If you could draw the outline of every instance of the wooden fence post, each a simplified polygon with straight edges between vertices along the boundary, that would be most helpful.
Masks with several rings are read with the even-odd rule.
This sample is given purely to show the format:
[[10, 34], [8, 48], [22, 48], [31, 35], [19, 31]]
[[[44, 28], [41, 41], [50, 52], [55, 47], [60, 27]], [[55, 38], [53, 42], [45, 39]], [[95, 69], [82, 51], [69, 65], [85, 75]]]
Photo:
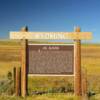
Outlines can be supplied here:
[[[21, 64], [21, 93], [22, 97], [25, 97], [27, 94], [27, 50], [28, 40], [26, 39], [22, 39], [21, 42], [21, 48], [22, 46], [21, 53], [21, 59], [22, 57]], [[20, 31], [24, 32], [22, 31], [27, 32], [28, 30], [28, 28], [23, 29]]]
[[20, 96], [21, 90], [21, 83], [20, 79], [21, 77], [20, 68], [16, 67], [15, 69], [14, 67], [14, 84], [15, 92], [16, 96]]
[[[74, 91], [75, 95], [80, 96], [82, 95], [81, 90], [81, 40], [77, 39], [75, 41], [74, 39], [75, 49], [75, 53], [74, 51], [75, 55], [74, 61], [75, 69], [74, 67], [75, 72], [74, 81]], [[75, 32], [80, 32], [80, 27], [77, 27], [75, 30]]]
[[14, 87], [14, 91], [15, 93], [16, 83], [16, 67], [14, 67], [13, 70], [13, 75]]
[[83, 97], [87, 97], [87, 72], [84, 68], [84, 70], [82, 70], [82, 95]]

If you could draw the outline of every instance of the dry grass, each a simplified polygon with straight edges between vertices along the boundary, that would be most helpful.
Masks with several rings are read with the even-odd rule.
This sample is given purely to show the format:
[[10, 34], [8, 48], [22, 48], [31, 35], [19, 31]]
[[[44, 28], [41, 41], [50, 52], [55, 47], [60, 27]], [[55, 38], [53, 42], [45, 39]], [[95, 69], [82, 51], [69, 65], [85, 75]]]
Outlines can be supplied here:
[[[100, 94], [100, 86], [99, 83], [100, 83], [100, 79], [99, 78], [100, 77], [100, 45], [82, 45], [82, 68], [84, 68], [87, 69], [88, 79], [89, 81], [88, 81], [88, 84], [89, 84], [89, 89], [94, 90], [94, 91], [99, 91]], [[4, 42], [2, 41], [2, 42], [0, 42], [0, 78], [4, 77], [5, 75], [7, 75], [8, 72], [10, 71], [12, 71], [13, 67], [20, 67], [22, 65], [20, 64], [20, 49], [22, 49], [20, 48], [20, 43], [19, 42], [18, 43], [16, 41], [14, 41], [13, 42], [11, 41], [11, 42]], [[33, 85], [35, 86], [37, 84], [38, 86], [39, 82], [42, 83], [44, 82], [44, 84], [47, 84], [47, 87], [54, 86], [55, 85], [55, 83], [53, 83], [53, 81], [57, 81], [57, 78], [55, 76], [54, 79], [50, 79], [52, 82], [48, 81], [47, 79], [49, 78], [46, 79], [46, 78], [40, 78], [38, 77], [37, 80], [36, 79], [36, 77], [33, 80], [31, 78], [29, 79], [30, 82], [29, 82], [29, 88], [32, 88], [33, 87]], [[58, 80], [64, 80], [64, 82], [66, 82], [67, 81], [67, 78], [66, 77], [63, 78]], [[50, 99], [50, 96], [49, 99], [48, 99], [48, 96], [46, 97], [46, 99], [43, 99], [43, 100], [52, 100], [52, 99]], [[53, 100], [61, 100], [61, 99], [53, 99]], [[62, 84], [65, 85], [65, 83], [61, 82]], [[36, 100], [42, 100], [42, 99], [36, 99]], [[33, 82], [35, 82], [34, 85]], [[43, 98], [40, 96], [40, 98]], [[34, 81], [35, 79], [36, 81]], [[38, 82], [38, 80], [40, 81]], [[38, 82], [38, 84], [36, 82]], [[31, 100], [31, 99], [28, 99]], [[47, 82], [46, 81], [47, 81]], [[36, 83], [36, 84], [35, 84]], [[39, 98], [39, 97], [38, 97]], [[62, 97], [63, 98], [63, 97]], [[64, 99], [63, 100], [64, 100]]]
[[90, 75], [90, 74], [93, 75], [100, 75], [100, 45], [90, 45], [88, 46], [82, 46], [82, 67], [86, 68], [87, 69], [87, 73]]
[[13, 97], [9, 96], [4, 96], [6, 97], [1, 96], [0, 99], [1, 100], [80, 100], [79, 97], [76, 97], [70, 94], [71, 95], [65, 94], [48, 94], [44, 95], [37, 95], [39, 96], [36, 95], [25, 98], [18, 97], [12, 96]]
[[[7, 72], [7, 70], [9, 71], [12, 67], [17, 66], [21, 66], [20, 63], [20, 49], [21, 49], [19, 41], [18, 40], [18, 44], [16, 41], [7, 41], [9, 42], [5, 41], [7, 42], [3, 41], [0, 41], [0, 76], [5, 74]], [[90, 74], [93, 75], [100, 75], [99, 72], [100, 74], [100, 45], [83, 45], [82, 48], [82, 67], [87, 69], [87, 72], [90, 76]], [[6, 71], [2, 71], [4, 68]]]

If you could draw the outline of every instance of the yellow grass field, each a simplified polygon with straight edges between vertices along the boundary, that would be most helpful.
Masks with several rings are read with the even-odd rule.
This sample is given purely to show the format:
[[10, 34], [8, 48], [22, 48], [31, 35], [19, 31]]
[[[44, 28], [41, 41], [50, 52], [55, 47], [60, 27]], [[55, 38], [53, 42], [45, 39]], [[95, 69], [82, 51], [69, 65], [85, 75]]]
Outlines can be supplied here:
[[[16, 42], [18, 41], [0, 41], [0, 76], [4, 75], [14, 67], [21, 67], [20, 60], [20, 51], [21, 47], [20, 45], [20, 41]], [[87, 73], [90, 75], [100, 75], [100, 45], [90, 44], [86, 45], [82, 45], [82, 55], [81, 53], [82, 57], [82, 68], [86, 68], [87, 69]]]
[[82, 48], [82, 67], [86, 68], [87, 69], [87, 73], [90, 75], [100, 75], [100, 45], [94, 45], [90, 44], [92, 45], [83, 45]]
[[[82, 62], [81, 67], [82, 65], [82, 71], [84, 68], [87, 72], [88, 83], [89, 89], [90, 89], [98, 93], [100, 93], [100, 84], [99, 86], [100, 81], [99, 76], [100, 78], [100, 45], [98, 44], [86, 44], [81, 46], [82, 50]], [[0, 79], [1, 79], [7, 76], [7, 74], [10, 70], [11, 73], [13, 71], [13, 67], [21, 67], [20, 60], [21, 59], [20, 56], [20, 49], [21, 51], [20, 41], [0, 41]], [[35, 85], [37, 87], [42, 83], [46, 85], [46, 87], [55, 86], [55, 85], [59, 87], [59, 82], [61, 82], [62, 86], [66, 84], [63, 82], [67, 82], [68, 81], [66, 77], [60, 77], [56, 78], [56, 77], [51, 78], [43, 77], [33, 77], [35, 78], [30, 77], [29, 80], [29, 88], [32, 88], [35, 89]], [[58, 83], [57, 83], [57, 80], [59, 80]], [[44, 100], [48, 100], [50, 99], [46, 99]], [[41, 100], [43, 99], [38, 99]], [[54, 100], [56, 100], [55, 98]], [[34, 85], [34, 88], [33, 87]], [[36, 89], [37, 91], [37, 88]]]

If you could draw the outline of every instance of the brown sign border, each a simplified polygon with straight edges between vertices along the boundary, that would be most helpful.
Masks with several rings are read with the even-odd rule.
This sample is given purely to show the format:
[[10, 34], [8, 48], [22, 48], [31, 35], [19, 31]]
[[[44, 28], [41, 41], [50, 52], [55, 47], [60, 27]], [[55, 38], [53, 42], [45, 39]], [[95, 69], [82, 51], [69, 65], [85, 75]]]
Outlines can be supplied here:
[[[74, 52], [73, 61], [73, 70], [72, 74], [67, 74], [69, 73], [65, 74], [55, 74], [57, 73], [53, 74], [29, 74], [28, 72], [28, 76], [74, 76], [75, 74], [75, 44], [35, 44], [29, 43], [28, 46], [31, 45], [49, 45], [47, 46], [51, 45], [49, 46], [53, 45], [57, 46], [56, 45], [69, 46], [73, 46], [74, 48], [73, 52], [74, 50], [73, 54]], [[28, 52], [29, 52], [29, 51], [28, 50]], [[28, 61], [28, 63], [29, 63], [29, 62]], [[29, 66], [28, 65], [28, 67], [29, 67]]]

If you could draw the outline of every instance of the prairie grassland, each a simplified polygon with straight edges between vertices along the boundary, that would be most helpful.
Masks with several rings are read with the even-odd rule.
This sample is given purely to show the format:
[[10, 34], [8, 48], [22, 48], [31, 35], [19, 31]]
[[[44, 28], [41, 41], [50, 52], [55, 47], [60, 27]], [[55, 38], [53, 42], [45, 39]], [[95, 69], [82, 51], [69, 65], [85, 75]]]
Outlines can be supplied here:
[[[0, 76], [3, 75], [5, 75], [7, 71], [8, 69], [8, 71], [13, 67], [20, 66], [18, 67], [22, 66], [20, 64], [20, 59], [21, 59], [20, 55], [21, 57], [20, 53], [21, 55], [20, 50], [21, 50], [20, 41], [0, 41]], [[81, 53], [82, 57], [82, 68], [85, 68], [87, 70], [87, 74], [90, 75], [100, 75], [100, 45], [95, 44], [91, 45], [93, 44], [88, 45], [90, 44], [86, 45], [82, 45], [82, 55]], [[5, 69], [5, 71], [2, 70]]]
[[82, 46], [82, 68], [86, 68], [84, 69], [88, 72], [87, 73], [88, 87], [89, 91], [94, 91], [98, 93], [100, 93], [100, 83], [99, 85], [100, 81], [100, 77], [99, 79], [100, 75], [100, 45], [84, 45], [86, 46]]
[[90, 75], [100, 75], [100, 45], [89, 45], [87, 46], [82, 46], [82, 67], [86, 69], [87, 69], [87, 74]]
[[12, 71], [13, 67], [21, 66], [20, 65], [20, 51], [19, 53], [20, 50], [20, 46], [15, 45], [17, 44], [13, 45], [9, 43], [5, 44], [4, 45], [0, 43], [0, 77], [4, 76], [10, 71]]
[[2, 96], [0, 98], [0, 100], [80, 100], [79, 97], [76, 97], [70, 94], [71, 95], [65, 94], [47, 94], [43, 95], [37, 95], [39, 96], [36, 95], [25, 98], [18, 97], [12, 96], [4, 96], [6, 97]]
[[[100, 84], [99, 86], [100, 81], [99, 76], [100, 78], [100, 45], [90, 44], [88, 45], [82, 45], [82, 69], [84, 69], [85, 68], [87, 72], [88, 84], [89, 91], [90, 90], [92, 90], [97, 92], [100, 93]], [[20, 41], [0, 41], [0, 79], [4, 78], [10, 70], [12, 73], [13, 67], [21, 67], [20, 60], [21, 59], [20, 56], [20, 49], [21, 51]], [[31, 90], [42, 90], [42, 88], [46, 88], [44, 89], [47, 90], [47, 88], [63, 86], [66, 86], [66, 83], [71, 81], [71, 83], [73, 83], [72, 78], [68, 77], [70, 78], [64, 77], [30, 77], [29, 80], [29, 87], [27, 87]], [[49, 99], [50, 97], [51, 96], [47, 97], [49, 96], [46, 97], [48, 98], [42, 100], [51, 100], [53, 99]], [[56, 99], [57, 97], [55, 99], [52, 100], [60, 100], [62, 99]], [[41, 100], [43, 99], [34, 99], [37, 100]], [[42, 98], [40, 95], [38, 98]], [[65, 97], [60, 96], [63, 98]], [[61, 100], [65, 100], [66, 99], [64, 99]], [[31, 100], [30, 98], [29, 100]]]

